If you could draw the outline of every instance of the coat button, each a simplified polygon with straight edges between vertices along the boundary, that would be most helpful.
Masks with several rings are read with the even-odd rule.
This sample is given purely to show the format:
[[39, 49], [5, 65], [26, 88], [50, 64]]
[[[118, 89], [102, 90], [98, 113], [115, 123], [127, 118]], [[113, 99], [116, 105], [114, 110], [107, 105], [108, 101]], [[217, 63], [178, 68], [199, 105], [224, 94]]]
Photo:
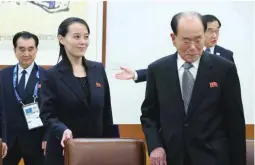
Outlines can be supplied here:
[[188, 124], [184, 124], [184, 126], [186, 129], [189, 125]]

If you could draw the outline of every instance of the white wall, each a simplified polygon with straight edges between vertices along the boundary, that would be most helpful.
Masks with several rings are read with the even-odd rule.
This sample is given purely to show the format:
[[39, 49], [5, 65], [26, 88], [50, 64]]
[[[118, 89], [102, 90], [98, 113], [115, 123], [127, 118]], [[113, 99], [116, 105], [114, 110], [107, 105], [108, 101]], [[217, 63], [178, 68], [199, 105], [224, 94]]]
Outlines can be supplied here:
[[[153, 1], [127, 2], [108, 1], [107, 26], [107, 37], [106, 68], [111, 89], [114, 122], [118, 124], [140, 124], [139, 118], [141, 113], [140, 107], [144, 98], [145, 88], [145, 83], [139, 83], [137, 84], [132, 81], [124, 81], [116, 80], [113, 75], [121, 65], [137, 69], [142, 68], [147, 68], [148, 64], [159, 58], [174, 52], [175, 50], [169, 37], [171, 31], [169, 23], [173, 15], [177, 12], [191, 10], [197, 11], [203, 14], [213, 14], [219, 17], [222, 23], [219, 44], [234, 51], [234, 57], [237, 65], [242, 87], [242, 93], [246, 119], [247, 123], [254, 123], [253, 112], [255, 104], [255, 99], [252, 91], [255, 92], [254, 83], [255, 74], [253, 64], [255, 50], [253, 36], [255, 37], [254, 28], [254, 2], [190, 2], [157, 2]], [[17, 62], [12, 50], [12, 45], [11, 40], [3, 40], [1, 37], [5, 32], [9, 32], [16, 29], [17, 31], [24, 30], [22, 27], [30, 27], [32, 26], [12, 23], [9, 25], [11, 18], [20, 18], [23, 14], [23, 19], [29, 20], [31, 25], [40, 23], [45, 24], [49, 23], [44, 17], [54, 19], [44, 12], [28, 3], [27, 6], [0, 6], [0, 21], [6, 25], [0, 27], [0, 65], [13, 64]], [[76, 5], [69, 14], [60, 14], [53, 18], [59, 22], [68, 16], [76, 16], [84, 11], [84, 17], [88, 23], [91, 29], [91, 43], [85, 57], [92, 60], [101, 61], [102, 41], [102, 2], [86, 2], [86, 10]], [[58, 44], [56, 40], [50, 41], [41, 40], [37, 57], [36, 62], [43, 65], [55, 65], [58, 57]], [[51, 25], [53, 31], [48, 35], [56, 35], [58, 23]], [[46, 31], [43, 29], [31, 29], [39, 34]], [[29, 13], [37, 13], [37, 16]], [[82, 1], [72, 3], [79, 3]]]
[[90, 45], [88, 49], [86, 54], [86, 58], [97, 61], [101, 61], [102, 53], [102, 11], [103, 7], [102, 2], [92, 2], [78, 1], [70, 2], [68, 12], [63, 12], [50, 14], [45, 11], [39, 7], [30, 3], [21, 0], [20, 5], [18, 5], [14, 2], [0, 2], [0, 18], [1, 22], [0, 33], [0, 65], [9, 65], [17, 63], [17, 61], [13, 51], [12, 39], [11, 36], [20, 31], [29, 31], [36, 34], [40, 40], [38, 49], [38, 53], [35, 61], [41, 65], [55, 65], [58, 59], [59, 47], [57, 39], [57, 32], [59, 24], [65, 19], [69, 17], [80, 17], [86, 20], [89, 26], [91, 31], [90, 38]]
[[253, 112], [254, 108], [254, 93], [253, 95], [254, 87], [254, 42], [253, 38], [254, 32], [254, 2], [221, 2], [217, 1], [211, 2], [182, 2], [162, 2], [149, 1], [143, 2], [124, 2], [108, 1], [107, 28], [107, 52], [106, 67], [111, 89], [112, 103], [114, 114], [114, 122], [120, 124], [136, 124], [140, 123], [141, 106], [145, 93], [145, 83], [136, 84], [132, 81], [123, 81], [117, 80], [112, 76], [118, 69], [121, 65], [137, 69], [142, 68], [147, 68], [148, 64], [159, 58], [175, 52], [175, 48], [172, 45], [169, 35], [171, 31], [170, 26], [171, 17], [178, 12], [191, 10], [199, 12], [202, 14], [212, 14], [217, 16], [222, 22], [219, 44], [233, 51], [241, 83], [243, 101], [247, 125], [248, 124], [254, 123], [254, 116]]

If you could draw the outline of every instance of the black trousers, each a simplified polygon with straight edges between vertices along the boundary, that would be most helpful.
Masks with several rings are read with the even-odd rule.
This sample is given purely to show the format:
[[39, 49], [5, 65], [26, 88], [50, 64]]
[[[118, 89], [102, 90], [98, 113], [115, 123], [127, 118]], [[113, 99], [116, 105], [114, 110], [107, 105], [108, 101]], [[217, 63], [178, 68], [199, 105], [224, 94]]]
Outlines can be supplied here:
[[184, 165], [193, 165], [192, 162], [192, 161], [188, 152], [187, 151], [187, 147], [185, 147], [184, 161]]
[[8, 152], [6, 157], [3, 160], [3, 165], [18, 165], [22, 157], [24, 160], [25, 165], [44, 165], [44, 157], [43, 152], [35, 152], [32, 154], [30, 154], [25, 151], [27, 149], [20, 147], [20, 145], [18, 139], [18, 137], [15, 141], [14, 145], [10, 148], [8, 148]]

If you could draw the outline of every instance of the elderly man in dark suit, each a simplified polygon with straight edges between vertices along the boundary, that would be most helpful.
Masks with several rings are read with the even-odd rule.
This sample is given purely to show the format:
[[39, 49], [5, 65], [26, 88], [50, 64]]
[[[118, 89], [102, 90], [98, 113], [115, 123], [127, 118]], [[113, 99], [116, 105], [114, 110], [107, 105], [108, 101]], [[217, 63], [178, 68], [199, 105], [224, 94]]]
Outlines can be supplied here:
[[141, 119], [142, 126], [146, 139], [152, 165], [162, 165], [167, 163], [169, 165], [246, 165], [245, 122], [241, 97], [240, 84], [235, 64], [219, 56], [209, 55], [203, 50], [204, 46], [204, 32], [207, 25], [202, 23], [202, 16], [194, 12], [188, 12], [186, 13], [180, 13], [174, 16], [171, 22], [172, 33], [171, 38], [177, 50], [174, 54], [164, 57], [154, 62], [148, 66], [146, 93], [144, 101], [141, 108], [142, 112]]

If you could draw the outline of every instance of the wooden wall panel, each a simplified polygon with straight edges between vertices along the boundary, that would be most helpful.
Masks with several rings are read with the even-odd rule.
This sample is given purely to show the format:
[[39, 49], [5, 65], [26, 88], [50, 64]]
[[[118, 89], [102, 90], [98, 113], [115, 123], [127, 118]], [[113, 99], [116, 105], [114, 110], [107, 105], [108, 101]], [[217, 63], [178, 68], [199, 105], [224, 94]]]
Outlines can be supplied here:
[[[144, 141], [144, 135], [142, 131], [142, 128], [140, 124], [121, 124], [119, 125], [120, 135], [122, 137], [129, 137], [143, 139]], [[246, 125], [246, 138], [249, 139], [254, 139], [254, 124], [250, 124]]]
[[247, 124], [246, 127], [246, 139], [254, 139], [254, 124]]
[[119, 125], [120, 137], [125, 137], [136, 138], [140, 139], [145, 140], [144, 134], [143, 134], [141, 125], [139, 124], [121, 124]]

